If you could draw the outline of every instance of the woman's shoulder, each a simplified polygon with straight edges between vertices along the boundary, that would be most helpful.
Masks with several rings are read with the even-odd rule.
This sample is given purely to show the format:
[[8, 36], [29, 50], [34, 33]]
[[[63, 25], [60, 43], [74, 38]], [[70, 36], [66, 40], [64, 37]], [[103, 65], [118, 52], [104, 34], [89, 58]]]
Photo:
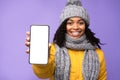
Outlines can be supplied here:
[[103, 54], [104, 53], [102, 49], [98, 48], [97, 47], [96, 52], [100, 53], [98, 54]]
[[104, 53], [102, 49], [97, 48], [96, 51], [98, 55], [103, 56], [104, 56]]
[[55, 50], [55, 43], [49, 43], [50, 48], [54, 48]]
[[50, 43], [49, 46], [50, 54], [53, 54], [54, 55], [56, 51], [55, 43]]

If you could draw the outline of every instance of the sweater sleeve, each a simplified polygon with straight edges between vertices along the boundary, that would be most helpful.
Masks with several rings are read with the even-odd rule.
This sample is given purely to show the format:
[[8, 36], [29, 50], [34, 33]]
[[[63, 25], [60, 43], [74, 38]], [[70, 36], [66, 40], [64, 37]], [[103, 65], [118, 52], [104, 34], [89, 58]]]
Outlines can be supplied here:
[[98, 80], [107, 80], [107, 76], [106, 63], [103, 51], [102, 50], [98, 50], [97, 52], [99, 57], [100, 63], [100, 72], [99, 70]]
[[43, 65], [39, 64], [32, 64], [32, 67], [35, 74], [37, 76], [40, 78], [51, 78], [49, 77], [53, 76], [55, 67], [54, 59], [55, 53], [55, 47], [53, 43], [50, 48], [49, 59], [48, 60], [48, 64]]

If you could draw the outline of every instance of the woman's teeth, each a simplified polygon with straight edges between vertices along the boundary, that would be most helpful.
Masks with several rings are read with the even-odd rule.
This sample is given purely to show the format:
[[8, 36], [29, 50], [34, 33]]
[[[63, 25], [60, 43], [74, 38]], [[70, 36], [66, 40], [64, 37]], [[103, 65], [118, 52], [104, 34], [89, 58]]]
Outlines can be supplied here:
[[81, 33], [79, 32], [72, 32], [72, 35], [75, 36], [79, 35]]

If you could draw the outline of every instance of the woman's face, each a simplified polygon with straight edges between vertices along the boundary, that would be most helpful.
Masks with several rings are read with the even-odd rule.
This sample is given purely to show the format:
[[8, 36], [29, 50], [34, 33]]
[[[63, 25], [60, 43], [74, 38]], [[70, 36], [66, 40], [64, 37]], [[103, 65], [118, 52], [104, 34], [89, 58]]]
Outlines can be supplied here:
[[67, 33], [67, 34], [74, 38], [75, 39], [80, 38], [85, 32], [85, 23], [83, 19], [79, 17], [71, 17], [73, 18], [69, 18], [69, 21], [68, 19], [66, 27]]

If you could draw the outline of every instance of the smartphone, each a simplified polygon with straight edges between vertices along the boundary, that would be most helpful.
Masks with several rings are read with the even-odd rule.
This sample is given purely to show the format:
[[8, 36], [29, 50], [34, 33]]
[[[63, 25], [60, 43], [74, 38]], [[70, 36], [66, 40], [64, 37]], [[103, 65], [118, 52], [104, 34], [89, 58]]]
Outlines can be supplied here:
[[31, 25], [30, 32], [30, 55], [29, 60], [30, 58], [30, 64], [47, 64], [48, 62], [48, 56], [49, 42], [49, 26], [47, 25]]

